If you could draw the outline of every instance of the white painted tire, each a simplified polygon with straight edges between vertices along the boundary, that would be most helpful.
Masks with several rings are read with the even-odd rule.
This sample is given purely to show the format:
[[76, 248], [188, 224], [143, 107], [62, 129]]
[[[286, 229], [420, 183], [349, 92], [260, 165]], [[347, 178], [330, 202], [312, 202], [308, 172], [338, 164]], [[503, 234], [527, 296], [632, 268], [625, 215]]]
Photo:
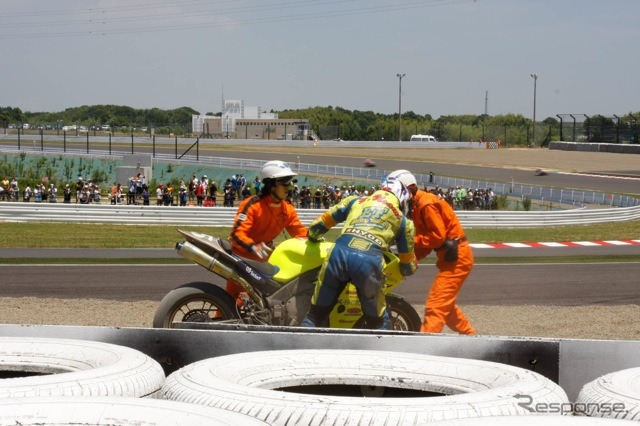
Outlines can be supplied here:
[[266, 423], [242, 414], [217, 408], [200, 406], [172, 401], [166, 401], [155, 399], [146, 399], [115, 397], [41, 397], [0, 400], [0, 425], [7, 425], [96, 425], [167, 425], [256, 426], [265, 426]]
[[515, 426], [513, 425], [522, 426], [626, 426], [637, 425], [637, 422], [611, 419], [584, 417], [578, 417], [565, 415], [561, 416], [533, 416], [497, 416], [451, 420], [439, 421], [417, 426]]
[[13, 377], [0, 380], [0, 398], [47, 396], [107, 396], [152, 397], [159, 391], [166, 377], [159, 363], [141, 352], [127, 347], [100, 342], [66, 339], [0, 337], [0, 372], [12, 372]]
[[[203, 360], [189, 365], [175, 372], [168, 377], [159, 395], [162, 398], [223, 408], [250, 415], [274, 425], [365, 424], [413, 424], [445, 419], [500, 415], [533, 414], [518, 404], [522, 400], [515, 395], [529, 395], [535, 403], [568, 403], [567, 396], [558, 385], [534, 372], [515, 367], [484, 361], [395, 352], [355, 350], [288, 350], [244, 353]], [[378, 386], [436, 392], [447, 396], [429, 397], [397, 398], [321, 396], [286, 392], [273, 389], [306, 385], [345, 385]]]
[[597, 417], [605, 417], [640, 421], [640, 367], [610, 373], [602, 376], [584, 385], [580, 392], [576, 401], [576, 414]]

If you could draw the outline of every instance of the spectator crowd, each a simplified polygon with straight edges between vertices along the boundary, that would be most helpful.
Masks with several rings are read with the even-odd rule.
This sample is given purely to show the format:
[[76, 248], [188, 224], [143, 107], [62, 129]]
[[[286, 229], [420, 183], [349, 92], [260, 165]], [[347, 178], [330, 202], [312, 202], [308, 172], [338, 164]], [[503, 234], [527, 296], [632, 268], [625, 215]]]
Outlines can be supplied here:
[[[260, 193], [262, 184], [257, 176], [248, 180], [243, 173], [235, 174], [228, 178], [220, 185], [205, 174], [198, 178], [194, 173], [189, 180], [181, 179], [157, 184], [154, 190], [150, 187], [143, 173], [139, 173], [134, 177], [129, 178], [127, 186], [123, 187], [120, 183], [114, 183], [106, 193], [112, 205], [121, 204], [150, 205], [154, 199], [154, 204], [160, 206], [192, 206], [211, 207], [215, 206], [236, 207], [244, 199]], [[328, 209], [350, 195], [367, 195], [378, 190], [379, 186], [325, 184], [315, 187], [308, 185], [299, 185], [295, 182], [289, 190], [288, 199], [295, 208], [304, 209]], [[429, 190], [424, 184], [424, 190], [433, 193], [457, 210], [492, 210], [497, 208], [496, 197], [492, 189], [453, 187], [447, 189], [436, 186]], [[32, 188], [26, 183], [22, 189], [15, 177], [11, 178], [5, 177], [0, 183], [0, 201], [14, 201], [53, 203], [60, 202], [57, 186], [46, 178]], [[66, 184], [60, 190], [63, 203], [73, 202], [81, 204], [101, 203], [103, 195], [101, 186], [90, 179], [79, 177], [74, 185]]]

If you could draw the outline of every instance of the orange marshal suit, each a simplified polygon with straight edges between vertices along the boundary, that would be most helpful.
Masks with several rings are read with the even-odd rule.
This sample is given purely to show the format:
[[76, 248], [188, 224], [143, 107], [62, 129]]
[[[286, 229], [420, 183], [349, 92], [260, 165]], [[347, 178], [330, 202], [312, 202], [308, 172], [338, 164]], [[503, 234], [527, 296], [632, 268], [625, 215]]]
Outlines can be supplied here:
[[[458, 219], [454, 211], [448, 203], [432, 193], [418, 190], [414, 197], [412, 218], [416, 227], [415, 250], [417, 260], [426, 256], [434, 249], [438, 258], [436, 265], [439, 271], [434, 280], [425, 303], [425, 313], [421, 331], [426, 332], [440, 333], [445, 324], [454, 331], [463, 334], [475, 334], [475, 331], [462, 311], [456, 304], [456, 298], [461, 288], [472, 269], [474, 261], [471, 248]], [[446, 239], [455, 239], [459, 239], [457, 261], [449, 262], [445, 260], [445, 251], [441, 248]]]

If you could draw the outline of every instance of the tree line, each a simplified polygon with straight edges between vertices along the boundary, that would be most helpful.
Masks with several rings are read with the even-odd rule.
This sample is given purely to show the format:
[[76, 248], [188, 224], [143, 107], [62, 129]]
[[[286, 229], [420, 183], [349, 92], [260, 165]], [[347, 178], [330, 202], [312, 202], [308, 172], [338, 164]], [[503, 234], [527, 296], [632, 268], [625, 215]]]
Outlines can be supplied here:
[[[276, 111], [281, 119], [309, 119], [312, 130], [322, 139], [367, 140], [408, 140], [412, 134], [431, 134], [439, 140], [466, 141], [470, 140], [499, 141], [514, 145], [528, 144], [533, 140], [542, 145], [560, 137], [560, 120], [556, 117], [548, 117], [536, 124], [534, 138], [532, 120], [520, 114], [486, 115], [445, 115], [435, 119], [429, 114], [421, 115], [411, 111], [402, 113], [401, 127], [398, 113], [384, 114], [368, 111], [351, 110], [330, 106], [316, 106], [303, 109], [288, 109]], [[89, 128], [107, 124], [115, 131], [129, 132], [135, 129], [155, 129], [155, 134], [191, 135], [191, 117], [201, 113], [189, 107], [166, 110], [157, 108], [143, 109], [114, 105], [94, 105], [68, 108], [60, 112], [29, 112], [13, 107], [0, 107], [0, 122], [6, 128], [12, 123], [29, 123], [32, 128], [60, 129], [64, 125], [83, 125]], [[631, 112], [614, 120], [600, 115], [581, 117], [580, 134], [590, 135], [591, 129], [610, 127], [623, 124], [636, 127], [636, 119], [640, 114]], [[221, 112], [215, 113], [210, 112], [205, 115], [220, 116]], [[563, 122], [565, 126], [571, 123]]]

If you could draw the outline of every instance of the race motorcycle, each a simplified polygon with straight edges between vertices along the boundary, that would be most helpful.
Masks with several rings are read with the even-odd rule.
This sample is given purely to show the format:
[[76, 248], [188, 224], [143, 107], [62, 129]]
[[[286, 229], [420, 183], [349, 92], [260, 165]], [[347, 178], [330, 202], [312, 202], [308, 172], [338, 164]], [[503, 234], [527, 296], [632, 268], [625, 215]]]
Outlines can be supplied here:
[[[334, 243], [326, 242], [315, 243], [304, 239], [289, 239], [281, 243], [273, 250], [268, 263], [254, 261], [231, 253], [231, 241], [196, 232], [179, 230], [186, 240], [175, 245], [179, 255], [200, 265], [222, 278], [235, 281], [245, 290], [237, 301], [222, 288], [209, 282], [192, 282], [179, 286], [167, 294], [158, 305], [153, 322], [154, 328], [172, 328], [176, 322], [218, 322], [286, 326], [298, 326], [308, 311], [320, 268]], [[412, 306], [400, 296], [390, 292], [402, 281], [398, 259], [392, 252], [385, 252], [386, 266], [384, 270], [385, 276], [386, 309], [391, 319], [393, 330], [420, 331], [421, 318]], [[324, 327], [337, 328], [363, 328], [364, 320], [356, 290], [352, 284], [348, 284], [340, 296]]]

